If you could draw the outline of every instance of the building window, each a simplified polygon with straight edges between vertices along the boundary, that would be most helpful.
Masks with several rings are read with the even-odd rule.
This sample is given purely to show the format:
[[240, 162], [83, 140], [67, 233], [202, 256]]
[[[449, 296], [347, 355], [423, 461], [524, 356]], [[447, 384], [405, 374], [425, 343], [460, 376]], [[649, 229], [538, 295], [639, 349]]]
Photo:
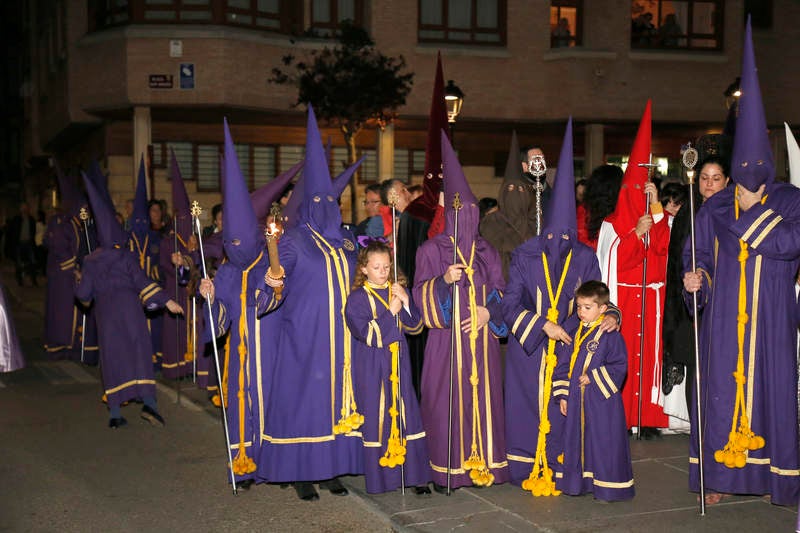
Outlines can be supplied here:
[[720, 0], [632, 0], [631, 17], [631, 47], [642, 49], [676, 49], [721, 50], [723, 41], [723, 10], [724, 2]]
[[[167, 168], [171, 169], [171, 153], [174, 153], [180, 169], [181, 176], [184, 181], [196, 179], [196, 175], [194, 161], [194, 148], [192, 142], [168, 142], [163, 144], [166, 155]], [[171, 173], [169, 178], [172, 178]]]
[[357, 26], [363, 27], [364, 19], [364, 4], [363, 0], [311, 0], [311, 28], [314, 33], [323, 36], [331, 35], [339, 26], [341, 22], [348, 20]]
[[222, 146], [214, 144], [196, 144], [197, 156], [197, 187], [198, 191], [220, 191], [220, 155]]
[[425, 163], [425, 150], [415, 150], [400, 148], [396, 148], [394, 152], [394, 177], [410, 183], [413, 176], [423, 176]]
[[419, 0], [418, 38], [419, 42], [439, 42], [490, 45], [506, 45], [506, 0]]
[[[283, 33], [299, 34], [302, 30], [303, 22], [303, 2], [288, 0], [88, 0], [90, 31], [101, 30], [109, 27], [133, 23], [140, 24], [207, 24], [240, 26]], [[350, 0], [354, 2], [363, 2], [363, 0]]]
[[578, 46], [582, 44], [582, 0], [553, 0], [551, 3], [550, 14], [551, 48], [562, 48]]

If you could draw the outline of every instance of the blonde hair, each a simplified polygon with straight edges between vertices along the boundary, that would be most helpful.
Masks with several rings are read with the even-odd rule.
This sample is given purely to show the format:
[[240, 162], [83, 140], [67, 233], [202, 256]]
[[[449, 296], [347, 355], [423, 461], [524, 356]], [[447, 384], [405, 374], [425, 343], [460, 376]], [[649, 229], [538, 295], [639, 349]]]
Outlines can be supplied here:
[[391, 248], [385, 243], [377, 240], [371, 242], [366, 246], [359, 250], [354, 281], [352, 288], [354, 290], [361, 288], [367, 280], [367, 276], [363, 273], [362, 268], [366, 267], [369, 260], [369, 255], [377, 253], [384, 253], [388, 255], [390, 263], [390, 272], [389, 279], [390, 283], [397, 282], [406, 287], [407, 281], [403, 273], [398, 268], [398, 280], [394, 280], [393, 258]]

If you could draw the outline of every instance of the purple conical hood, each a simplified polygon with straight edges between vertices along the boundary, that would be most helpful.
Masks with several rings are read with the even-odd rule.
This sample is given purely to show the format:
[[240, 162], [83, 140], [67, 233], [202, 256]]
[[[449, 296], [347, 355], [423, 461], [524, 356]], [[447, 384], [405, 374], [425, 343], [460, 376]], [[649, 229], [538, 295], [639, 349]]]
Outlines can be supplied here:
[[350, 181], [352, 177], [363, 162], [366, 156], [363, 156], [347, 168], [340, 174], [334, 178], [332, 187], [336, 198], [339, 198]]
[[326, 238], [333, 240], [332, 244], [337, 244], [341, 237], [341, 214], [332, 184], [316, 118], [311, 105], [309, 105], [305, 159], [303, 194], [299, 204], [298, 219], [298, 224], [306, 224]]
[[452, 237], [455, 230], [455, 214], [453, 205], [456, 192], [460, 195], [461, 208], [458, 214], [458, 245], [461, 250], [467, 250], [477, 235], [480, 218], [479, 214], [478, 201], [470, 188], [457, 157], [445, 132], [441, 130], [441, 147], [443, 170], [443, 182], [446, 224], [445, 233]]
[[259, 224], [263, 224], [271, 208], [273, 202], [277, 202], [286, 187], [303, 167], [304, 160], [296, 163], [287, 171], [277, 176], [267, 184], [261, 186], [250, 194], [250, 201], [253, 205], [253, 210]]
[[89, 166], [89, 169], [87, 173], [87, 177], [92, 180], [100, 193], [104, 195], [107, 202], [113, 209], [114, 203], [110, 195], [108, 187], [108, 177], [103, 173], [98, 161], [96, 159], [92, 159]]
[[763, 184], [774, 181], [775, 174], [774, 161], [769, 139], [755, 61], [750, 16], [748, 15], [745, 34], [741, 78], [741, 95], [738, 101], [738, 113], [731, 166], [731, 176], [734, 182], [754, 192]]
[[148, 233], [150, 225], [145, 171], [144, 156], [142, 155], [140, 159], [136, 190], [134, 200], [133, 212], [131, 216], [131, 230], [141, 242], [144, 240]]
[[80, 208], [87, 205], [87, 200], [78, 185], [74, 177], [64, 175], [57, 162], [55, 166], [59, 188], [62, 200], [63, 212], [71, 216], [75, 216], [79, 213]]
[[178, 235], [186, 242], [192, 233], [192, 220], [190, 202], [187, 194], [178, 162], [173, 151], [171, 149], [171, 186], [172, 198], [173, 220], [174, 227], [177, 228]]
[[545, 223], [544, 227], [545, 233], [550, 232], [557, 236], [569, 233], [573, 238], [577, 238], [577, 228], [575, 198], [575, 187], [573, 157], [573, 138], [572, 117], [568, 121], [563, 140], [552, 193], [545, 214]]
[[224, 173], [223, 210], [223, 238], [225, 252], [231, 263], [241, 268], [246, 268], [256, 259], [264, 244], [264, 239], [257, 225], [257, 221], [245, 182], [239, 164], [226, 118], [224, 124]]
[[305, 182], [305, 174], [304, 172], [298, 180], [297, 180], [287, 203], [282, 210], [284, 229], [287, 230], [298, 225], [299, 219], [299, 211], [300, 205], [304, 196]]
[[92, 180], [87, 174], [82, 172], [83, 179], [89, 199], [89, 201], [97, 230], [99, 245], [104, 248], [121, 247], [127, 243], [128, 237], [116, 218], [116, 213], [114, 208], [110, 201], [110, 196], [107, 191], [103, 191], [103, 185], [96, 182], [96, 177]]

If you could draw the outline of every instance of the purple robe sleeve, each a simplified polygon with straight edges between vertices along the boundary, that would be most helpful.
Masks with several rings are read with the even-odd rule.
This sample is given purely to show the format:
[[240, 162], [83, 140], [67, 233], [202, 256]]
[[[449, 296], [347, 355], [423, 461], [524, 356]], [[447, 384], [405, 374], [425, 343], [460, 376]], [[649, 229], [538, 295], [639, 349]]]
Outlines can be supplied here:
[[591, 382], [589, 386], [597, 387], [606, 400], [615, 394], [619, 394], [626, 376], [628, 360], [627, 353], [623, 339], [619, 332], [611, 332], [603, 335], [600, 342], [605, 345], [604, 350], [604, 359], [603, 364], [596, 366], [589, 371], [589, 377]]
[[75, 285], [75, 296], [81, 303], [83, 305], [88, 307], [94, 297], [93, 279], [94, 275], [90, 264], [85, 264], [83, 270], [80, 282]]
[[[559, 342], [556, 347], [557, 364], [553, 374], [552, 395], [553, 402], [557, 403], [562, 399], [568, 400], [569, 392], [569, 368], [573, 347], [569, 345]], [[575, 328], [569, 329], [564, 328], [574, 337]]]
[[373, 348], [387, 348], [391, 343], [399, 341], [404, 337], [397, 325], [396, 317], [378, 301], [375, 313], [378, 317], [374, 317], [369, 301], [369, 297], [364, 290], [358, 289], [349, 294], [345, 307], [345, 317], [348, 327], [355, 338]]
[[749, 247], [761, 254], [776, 260], [793, 260], [800, 256], [800, 224], [796, 217], [800, 210], [800, 201], [796, 201], [787, 206], [782, 205], [780, 213], [765, 205], [759, 203], [751, 207], [748, 211], [740, 213], [739, 219], [729, 228], [740, 239], [747, 243]]
[[[695, 219], [695, 256], [697, 270], [701, 272], [702, 285], [697, 294], [697, 301], [698, 309], [702, 309], [708, 303], [714, 270], [714, 255], [715, 237], [712, 218], [708, 209], [700, 209], [697, 213]], [[687, 239], [683, 252], [683, 273], [692, 271], [691, 254], [691, 240]], [[691, 294], [684, 290], [684, 300], [689, 313], [693, 314], [693, 303]]]
[[410, 291], [406, 291], [409, 293], [409, 306], [407, 311], [404, 307], [400, 312], [399, 315], [403, 328], [404, 333], [408, 335], [417, 335], [422, 332], [424, 326], [420, 311], [414, 302]]
[[525, 267], [523, 257], [519, 254], [513, 254], [509, 270], [509, 278], [503, 299], [503, 310], [505, 321], [510, 327], [510, 334], [517, 339], [527, 355], [531, 355], [535, 349], [546, 337], [543, 328], [547, 320], [545, 316], [538, 314], [536, 309], [527, 309], [524, 304], [524, 296], [527, 291], [526, 284], [527, 278], [532, 275]]
[[142, 304], [146, 310], [151, 311], [164, 307], [170, 299], [157, 283], [150, 279], [147, 275], [141, 268], [135, 256], [126, 252], [121, 267], [132, 283], [139, 291], [139, 297]]
[[423, 244], [417, 251], [415, 280], [413, 292], [413, 298], [421, 310], [423, 321], [426, 327], [434, 329], [446, 329], [450, 327], [450, 319], [452, 312], [452, 299], [451, 295], [452, 287], [444, 281], [443, 274], [444, 268], [439, 260], [438, 254], [437, 241], [431, 240]]

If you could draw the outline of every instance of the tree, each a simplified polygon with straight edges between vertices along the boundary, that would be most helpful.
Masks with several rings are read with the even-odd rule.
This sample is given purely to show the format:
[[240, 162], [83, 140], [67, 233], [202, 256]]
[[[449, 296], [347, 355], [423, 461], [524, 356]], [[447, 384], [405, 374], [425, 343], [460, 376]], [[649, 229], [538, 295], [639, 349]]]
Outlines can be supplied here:
[[[297, 85], [298, 97], [293, 107], [311, 104], [318, 118], [338, 126], [344, 137], [350, 165], [356, 161], [356, 138], [366, 124], [374, 123], [382, 128], [395, 117], [397, 109], [404, 105], [413, 83], [413, 72], [406, 72], [406, 62], [402, 55], [395, 57], [387, 57], [377, 50], [374, 42], [365, 30], [354, 25], [349, 21], [343, 21], [336, 32], [336, 45], [309, 52], [304, 61], [290, 54], [282, 57], [282, 66], [273, 68], [269, 82], [284, 85]], [[351, 180], [351, 210], [353, 222], [356, 218], [356, 194], [357, 174]]]

